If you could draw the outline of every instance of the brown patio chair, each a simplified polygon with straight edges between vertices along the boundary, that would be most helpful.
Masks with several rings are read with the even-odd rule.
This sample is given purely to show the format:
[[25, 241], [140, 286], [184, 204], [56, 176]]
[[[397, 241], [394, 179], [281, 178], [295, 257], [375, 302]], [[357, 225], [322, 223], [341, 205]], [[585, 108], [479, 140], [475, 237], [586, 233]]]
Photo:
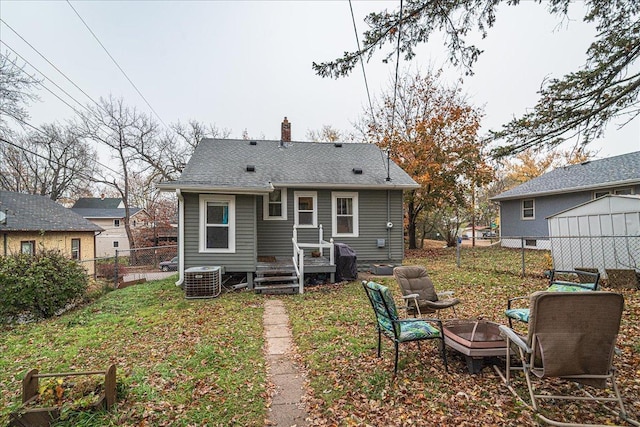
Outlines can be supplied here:
[[[456, 317], [455, 305], [459, 304], [460, 300], [452, 297], [453, 292], [449, 291], [440, 292], [436, 292], [434, 285], [427, 272], [426, 268], [422, 266], [402, 266], [394, 268], [393, 273], [400, 287], [403, 297], [407, 304], [407, 314], [420, 317], [423, 314], [436, 312], [443, 309], [451, 307]], [[450, 297], [445, 299], [439, 299], [444, 296]]]
[[[511, 329], [505, 326], [500, 326], [500, 330], [507, 342], [507, 349], [512, 348], [518, 356], [520, 362], [512, 367], [508, 352], [505, 373], [496, 367], [498, 373], [511, 392], [525, 402], [517, 393], [512, 385], [513, 377], [510, 371], [519, 370], [524, 372], [532, 408], [537, 413], [543, 400], [591, 400], [601, 402], [616, 402], [619, 411], [610, 410], [626, 419], [627, 415], [615, 379], [615, 371], [612, 364], [616, 340], [620, 325], [624, 302], [622, 295], [610, 292], [538, 292], [531, 295], [528, 334], [526, 338], [519, 336]], [[558, 395], [545, 388], [545, 381], [552, 378], [557, 378], [588, 386], [579, 387], [585, 394]], [[554, 425], [566, 425], [548, 418], [538, 413], [541, 420]], [[595, 397], [590, 387], [606, 389], [606, 396], [600, 393]], [[543, 380], [533, 382], [531, 374]]]
[[438, 319], [417, 319], [413, 318], [409, 319], [403, 319], [399, 318], [396, 306], [391, 294], [388, 288], [375, 282], [369, 282], [363, 281], [362, 284], [370, 302], [375, 314], [378, 334], [378, 357], [381, 357], [381, 337], [383, 335], [393, 341], [395, 349], [394, 376], [397, 372], [398, 362], [399, 344], [406, 342], [427, 340], [435, 339], [440, 341], [439, 346], [446, 372], [448, 369], [444, 341], [444, 334], [442, 322]]

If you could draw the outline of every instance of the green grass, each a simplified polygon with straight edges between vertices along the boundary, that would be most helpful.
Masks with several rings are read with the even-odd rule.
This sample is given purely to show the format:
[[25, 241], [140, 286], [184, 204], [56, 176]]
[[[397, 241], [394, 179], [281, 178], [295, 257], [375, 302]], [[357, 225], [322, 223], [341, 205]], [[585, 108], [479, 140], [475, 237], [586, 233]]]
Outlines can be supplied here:
[[43, 372], [56, 372], [104, 369], [111, 363], [116, 363], [120, 394], [116, 408], [109, 412], [74, 414], [60, 425], [197, 425], [263, 425], [265, 416], [266, 379], [264, 358], [262, 353], [263, 337], [261, 298], [251, 293], [229, 294], [210, 300], [185, 300], [182, 291], [175, 287], [171, 279], [132, 287], [109, 293], [96, 302], [80, 310], [37, 324], [22, 325], [0, 333], [0, 425], [6, 425], [8, 414], [20, 404], [21, 380], [29, 369], [36, 368]]
[[[95, 426], [230, 425], [262, 426], [267, 416], [268, 389], [263, 351], [263, 304], [265, 297], [248, 292], [228, 293], [211, 300], [187, 300], [170, 279], [112, 291], [85, 308], [36, 324], [23, 325], [0, 332], [0, 425], [5, 425], [9, 413], [20, 405], [21, 379], [33, 367], [43, 372], [104, 369], [113, 362], [118, 366], [118, 403], [111, 412], [76, 413], [59, 425]], [[382, 358], [378, 358], [374, 315], [360, 283], [307, 287], [304, 295], [277, 296], [286, 303], [299, 360], [306, 374], [309, 395], [307, 405], [313, 425], [351, 426], [356, 425], [535, 425], [532, 412], [512, 397], [489, 367], [476, 375], [468, 374], [464, 360], [449, 351], [450, 373], [445, 373], [435, 343], [423, 342], [418, 350], [416, 343], [401, 345], [398, 377], [393, 379], [393, 345], [383, 339]], [[479, 317], [504, 323], [503, 311], [508, 297], [528, 294], [546, 287], [542, 272], [549, 267], [543, 252], [526, 251], [527, 277], [520, 277], [521, 251], [490, 248], [464, 248], [458, 269], [454, 249], [415, 252], [404, 264], [425, 264], [438, 290], [453, 290], [462, 303], [457, 307], [459, 318]], [[637, 291], [623, 291], [627, 302], [617, 346], [623, 353], [614, 359], [628, 411], [638, 419], [640, 412], [640, 304]], [[558, 405], [560, 415], [570, 421], [585, 421], [570, 407]], [[400, 292], [392, 277], [379, 278], [398, 297]], [[595, 408], [598, 422], [616, 421]], [[452, 312], [444, 312], [443, 319], [454, 317]]]

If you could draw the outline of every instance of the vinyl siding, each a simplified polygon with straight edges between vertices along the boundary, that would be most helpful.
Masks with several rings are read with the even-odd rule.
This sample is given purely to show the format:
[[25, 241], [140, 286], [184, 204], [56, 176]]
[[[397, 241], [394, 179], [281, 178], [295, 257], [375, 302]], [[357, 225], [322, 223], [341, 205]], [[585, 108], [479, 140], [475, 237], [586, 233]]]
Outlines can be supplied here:
[[184, 251], [185, 269], [200, 266], [223, 266], [226, 272], [255, 272], [256, 262], [256, 196], [250, 195], [235, 195], [236, 217], [236, 253], [199, 253], [199, 193], [183, 193], [185, 206], [184, 215]]
[[[402, 190], [389, 191], [391, 209], [389, 220], [387, 216], [387, 191], [373, 190], [352, 190], [340, 189], [339, 192], [357, 192], [359, 208], [359, 237], [334, 237], [335, 242], [346, 243], [356, 251], [358, 262], [366, 264], [377, 262], [401, 262], [403, 255], [403, 225]], [[295, 191], [310, 191], [307, 189], [288, 188], [287, 193], [287, 220], [263, 220], [261, 196], [257, 196], [257, 216], [258, 256], [274, 256], [280, 258], [291, 257], [293, 252], [291, 241], [294, 221], [294, 197]], [[318, 225], [322, 224], [324, 231], [324, 240], [329, 241], [332, 236], [332, 221], [331, 190], [318, 190]], [[298, 241], [306, 243], [318, 242], [318, 228], [298, 228]], [[387, 242], [383, 248], [377, 248], [377, 241], [380, 237]], [[386, 227], [388, 221], [392, 221], [394, 225], [389, 234]]]

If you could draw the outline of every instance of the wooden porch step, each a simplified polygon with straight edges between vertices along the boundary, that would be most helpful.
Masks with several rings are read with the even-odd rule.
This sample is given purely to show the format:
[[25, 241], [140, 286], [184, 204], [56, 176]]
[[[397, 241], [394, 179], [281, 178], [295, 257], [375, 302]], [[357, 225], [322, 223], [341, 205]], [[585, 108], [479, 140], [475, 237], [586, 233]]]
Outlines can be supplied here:
[[280, 276], [287, 275], [291, 275], [295, 274], [295, 270], [293, 268], [287, 269], [282, 268], [276, 269], [264, 269], [258, 268], [256, 272], [256, 274], [260, 276], [265, 275], [276, 275]]
[[254, 278], [254, 282], [258, 283], [269, 282], [293, 281], [298, 281], [298, 278], [295, 276], [268, 276], [264, 277], [258, 277]]
[[259, 286], [254, 286], [254, 290], [257, 291], [268, 291], [289, 290], [296, 290], [299, 288], [298, 284], [275, 284], [277, 285]]

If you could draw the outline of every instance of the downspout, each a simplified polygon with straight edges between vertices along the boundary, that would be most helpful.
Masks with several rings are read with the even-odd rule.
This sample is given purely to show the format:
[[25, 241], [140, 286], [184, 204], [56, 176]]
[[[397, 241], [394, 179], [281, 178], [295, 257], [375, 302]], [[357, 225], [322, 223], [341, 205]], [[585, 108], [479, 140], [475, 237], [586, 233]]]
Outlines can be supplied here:
[[178, 197], [178, 263], [179, 279], [174, 285], [182, 287], [184, 280], [184, 198], [182, 194], [180, 189], [176, 189], [176, 193]]
[[8, 237], [7, 233], [3, 233], [3, 244], [4, 256], [7, 256], [8, 242]]
[[[388, 259], [391, 260], [392, 253], [391, 252], [391, 228], [387, 226], [387, 241], [388, 255]], [[387, 190], [387, 224], [391, 223], [390, 202], [390, 190]]]

